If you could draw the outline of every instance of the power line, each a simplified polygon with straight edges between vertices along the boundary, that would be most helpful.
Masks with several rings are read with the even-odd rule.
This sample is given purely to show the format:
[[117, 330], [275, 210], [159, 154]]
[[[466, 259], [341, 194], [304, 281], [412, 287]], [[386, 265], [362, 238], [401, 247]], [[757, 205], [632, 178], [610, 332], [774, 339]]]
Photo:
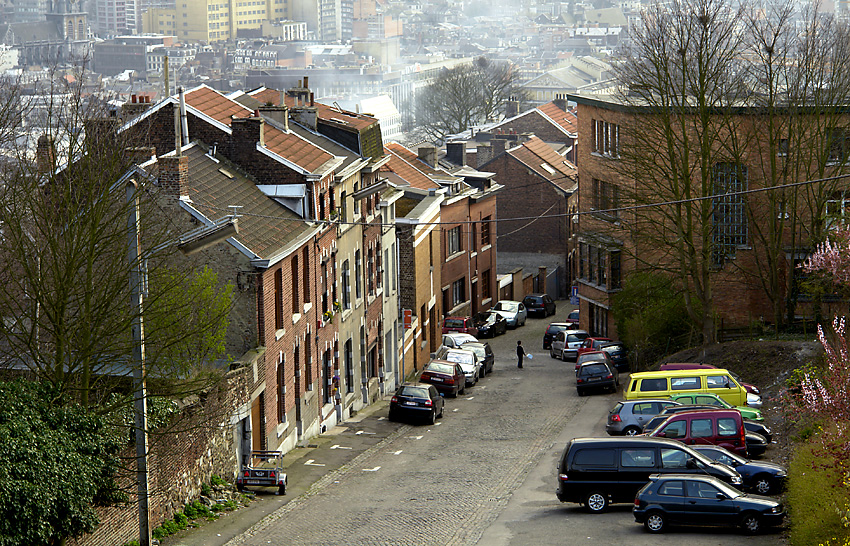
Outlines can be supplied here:
[[[850, 177], [849, 173], [834, 176], [753, 189], [737, 191], [683, 199], [662, 201], [607, 209], [596, 209], [589, 211], [582, 211], [503, 218], [492, 218], [488, 220], [469, 220], [421, 222], [414, 224], [399, 224], [395, 222], [356, 221], [346, 222], [336, 220], [332, 222], [340, 225], [385, 226], [396, 226], [401, 225], [412, 226], [445, 225], [455, 226], [465, 224], [499, 223], [513, 221], [531, 221], [550, 218], [560, 218], [590, 215], [602, 213], [614, 213], [658, 207], [690, 203], [726, 197], [753, 194], [839, 180]], [[289, 221], [313, 224], [331, 222], [327, 220], [317, 220], [255, 214], [247, 212], [240, 212], [238, 216], [246, 216], [281, 221]], [[225, 211], [227, 208], [195, 203], [195, 207], [208, 209]]]

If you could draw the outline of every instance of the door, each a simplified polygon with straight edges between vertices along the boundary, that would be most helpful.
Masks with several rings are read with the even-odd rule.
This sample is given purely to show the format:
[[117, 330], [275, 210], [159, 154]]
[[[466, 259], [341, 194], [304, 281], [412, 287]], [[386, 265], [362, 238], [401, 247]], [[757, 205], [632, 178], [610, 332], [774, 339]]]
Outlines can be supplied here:
[[723, 493], [711, 483], [694, 480], [686, 480], [686, 491], [687, 497], [685, 501], [684, 508], [688, 514], [689, 521], [693, 523], [719, 524], [732, 522], [735, 515], [734, 502], [724, 496], [721, 500], [717, 495]]

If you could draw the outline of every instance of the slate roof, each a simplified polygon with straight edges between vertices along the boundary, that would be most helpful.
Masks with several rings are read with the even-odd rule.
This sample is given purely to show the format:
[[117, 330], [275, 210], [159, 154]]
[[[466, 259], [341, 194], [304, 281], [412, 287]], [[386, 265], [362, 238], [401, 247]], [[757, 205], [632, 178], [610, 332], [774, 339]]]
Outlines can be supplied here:
[[259, 258], [268, 259], [276, 255], [293, 240], [310, 230], [309, 226], [290, 210], [265, 195], [257, 186], [255, 182], [239, 172], [237, 168], [223, 160], [217, 162], [208, 156], [204, 147], [195, 145], [182, 149], [189, 159], [189, 177], [188, 186], [184, 192], [191, 200], [191, 205], [211, 220], [218, 219], [230, 213], [229, 205], [239, 205], [239, 233], [235, 238]]

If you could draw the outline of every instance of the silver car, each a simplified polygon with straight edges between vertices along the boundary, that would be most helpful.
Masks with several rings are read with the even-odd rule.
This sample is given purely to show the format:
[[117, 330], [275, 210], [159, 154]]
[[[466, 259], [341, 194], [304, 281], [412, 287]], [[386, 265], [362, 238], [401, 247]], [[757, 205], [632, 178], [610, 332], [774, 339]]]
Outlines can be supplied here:
[[473, 351], [465, 349], [458, 349], [446, 348], [438, 351], [437, 358], [448, 361], [458, 363], [463, 370], [466, 381], [466, 386], [474, 386], [482, 375], [481, 371], [482, 365], [477, 356]]
[[636, 435], [642, 432], [645, 424], [667, 407], [680, 405], [679, 403], [668, 399], [643, 399], [618, 402], [609, 413], [606, 426], [606, 432], [610, 435]]
[[501, 300], [494, 305], [491, 310], [506, 318], [508, 328], [515, 328], [525, 324], [527, 317], [527, 311], [525, 305], [521, 302], [509, 300]]
[[575, 360], [577, 355], [577, 350], [583, 340], [590, 336], [583, 330], [565, 330], [557, 333], [551, 344], [550, 353], [550, 357], [555, 358], [559, 358], [565, 361], [569, 359]]
[[456, 332], [451, 333], [442, 334], [441, 346], [449, 348], [459, 348], [464, 343], [472, 341], [477, 343], [478, 339], [470, 334]]

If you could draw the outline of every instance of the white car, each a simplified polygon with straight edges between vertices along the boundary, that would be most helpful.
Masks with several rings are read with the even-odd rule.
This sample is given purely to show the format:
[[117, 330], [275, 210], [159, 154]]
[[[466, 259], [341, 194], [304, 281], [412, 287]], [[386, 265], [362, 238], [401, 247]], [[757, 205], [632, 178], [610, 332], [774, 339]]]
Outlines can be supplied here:
[[474, 386], [477, 382], [481, 375], [481, 368], [482, 364], [479, 360], [477, 356], [473, 351], [465, 349], [447, 349], [440, 350], [437, 354], [437, 358], [448, 361], [458, 363], [463, 370], [466, 381], [466, 386]]
[[507, 300], [501, 300], [494, 305], [490, 310], [499, 314], [505, 318], [509, 328], [515, 328], [525, 324], [527, 317], [527, 311], [524, 304], [522, 302]]
[[453, 348], [459, 348], [464, 343], [472, 341], [476, 342], [480, 340], [470, 334], [456, 332], [452, 333], [442, 334], [442, 339], [441, 343], [442, 347]]
[[577, 350], [581, 343], [590, 335], [584, 330], [565, 330], [557, 333], [551, 344], [550, 355], [553, 358], [559, 358], [564, 361], [568, 359], [575, 360], [577, 356]]

